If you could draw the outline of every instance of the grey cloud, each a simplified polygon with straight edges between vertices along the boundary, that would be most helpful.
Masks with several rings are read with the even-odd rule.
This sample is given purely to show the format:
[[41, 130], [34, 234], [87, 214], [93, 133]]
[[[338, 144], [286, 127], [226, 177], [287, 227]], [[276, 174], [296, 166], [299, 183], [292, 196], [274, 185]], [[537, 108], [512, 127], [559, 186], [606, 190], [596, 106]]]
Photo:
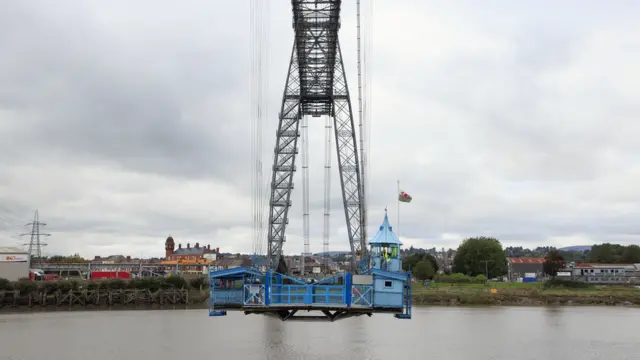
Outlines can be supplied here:
[[[397, 179], [415, 201], [402, 205], [400, 231], [407, 244], [454, 246], [465, 236], [493, 235], [509, 244], [558, 245], [562, 242], [605, 241], [637, 242], [635, 220], [640, 215], [638, 182], [637, 103], [637, 75], [631, 70], [639, 56], [633, 34], [639, 29], [631, 14], [638, 13], [636, 2], [601, 5], [570, 2], [554, 5], [554, 11], [532, 3], [506, 4], [502, 2], [441, 4], [407, 1], [375, 2], [370, 184], [369, 233], [375, 232], [386, 207], [395, 225]], [[14, 241], [36, 207], [51, 227], [50, 252], [161, 254], [164, 238], [170, 233], [184, 243], [198, 241], [237, 251], [251, 250], [250, 177], [250, 86], [249, 9], [246, 3], [196, 1], [179, 4], [143, 1], [134, 4], [74, 3], [61, 1], [55, 5], [27, 1], [6, 6], [0, 16], [0, 45], [7, 56], [0, 57], [0, 231]], [[290, 2], [270, 2], [271, 11], [264, 157], [265, 185], [268, 179], [279, 106], [292, 39]], [[311, 162], [312, 251], [322, 247], [323, 178], [322, 124], [313, 124]], [[355, 5], [344, 2], [341, 36], [352, 100], [356, 102]], [[335, 156], [333, 156], [331, 249], [348, 248]], [[301, 173], [297, 174], [285, 253], [302, 251]]]
[[[119, 38], [106, 29], [93, 26], [87, 20], [60, 28], [58, 21], [68, 19], [70, 15], [48, 16], [25, 10], [16, 15], [30, 15], [35, 26], [25, 28], [23, 23], [2, 22], [7, 29], [4, 34], [20, 34], [20, 41], [10, 41], [5, 49], [15, 60], [0, 71], [5, 86], [2, 93], [9, 94], [7, 102], [14, 104], [11, 108], [21, 116], [22, 137], [12, 140], [39, 144], [52, 150], [61, 149], [69, 153], [84, 153], [119, 161], [131, 170], [184, 176], [222, 176], [232, 173], [236, 163], [227, 155], [243, 151], [243, 143], [232, 139], [243, 137], [244, 123], [233, 119], [244, 99], [238, 96], [243, 84], [236, 75], [243, 70], [234, 59], [242, 58], [234, 48], [224, 48], [229, 39], [217, 45], [202, 47], [201, 42], [191, 43], [171, 39], [170, 34], [180, 33], [180, 28], [163, 28], [154, 41], [133, 35], [131, 40]], [[83, 9], [75, 7], [72, 14]]]

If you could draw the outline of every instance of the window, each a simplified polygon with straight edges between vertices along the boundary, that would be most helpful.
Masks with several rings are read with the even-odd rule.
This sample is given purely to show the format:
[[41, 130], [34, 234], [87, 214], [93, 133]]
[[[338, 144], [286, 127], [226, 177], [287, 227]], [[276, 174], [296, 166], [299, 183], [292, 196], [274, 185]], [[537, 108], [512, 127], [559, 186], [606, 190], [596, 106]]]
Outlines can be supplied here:
[[385, 281], [384, 285], [386, 289], [387, 288], [392, 288], [393, 286], [393, 282], [391, 281]]
[[373, 246], [371, 250], [371, 256], [374, 257], [380, 256], [380, 247], [378, 246]]

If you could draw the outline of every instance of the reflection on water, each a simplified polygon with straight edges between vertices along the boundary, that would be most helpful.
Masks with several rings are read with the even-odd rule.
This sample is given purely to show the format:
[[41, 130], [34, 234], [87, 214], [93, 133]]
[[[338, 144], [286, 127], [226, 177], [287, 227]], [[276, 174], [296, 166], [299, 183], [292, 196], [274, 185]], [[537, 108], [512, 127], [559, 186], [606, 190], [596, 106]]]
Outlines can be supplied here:
[[613, 360], [638, 359], [640, 344], [635, 325], [640, 319], [640, 309], [622, 308], [551, 307], [545, 308], [504, 307], [482, 308], [431, 307], [414, 309], [414, 319], [407, 321], [395, 319], [388, 315], [354, 318], [333, 323], [315, 322], [285, 322], [261, 316], [231, 313], [226, 317], [209, 318], [205, 310], [66, 312], [0, 315], [0, 359], [23, 360], [61, 359], [70, 360], [144, 359], [217, 358], [226, 355], [238, 360], [268, 359], [279, 360], [302, 359], [374, 359], [397, 360], [408, 358], [431, 358], [447, 360], [505, 360], [552, 359], [573, 360], [608, 359]]

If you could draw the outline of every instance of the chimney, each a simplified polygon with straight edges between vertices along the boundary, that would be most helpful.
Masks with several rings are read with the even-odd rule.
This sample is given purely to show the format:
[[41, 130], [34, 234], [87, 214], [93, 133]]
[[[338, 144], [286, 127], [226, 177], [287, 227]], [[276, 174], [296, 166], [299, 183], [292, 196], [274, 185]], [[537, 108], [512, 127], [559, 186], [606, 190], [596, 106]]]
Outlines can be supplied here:
[[217, 255], [221, 254], [219, 252], [219, 247], [215, 247], [217, 248], [215, 250]]
[[211, 247], [209, 243], [207, 246], [207, 250], [210, 251], [211, 249]]
[[199, 249], [199, 242], [196, 242], [195, 247], [197, 249]]
[[190, 244], [188, 241], [187, 245], [187, 249], [190, 249]]
[[179, 249], [183, 248], [182, 247], [181, 243], [179, 243], [178, 246]]

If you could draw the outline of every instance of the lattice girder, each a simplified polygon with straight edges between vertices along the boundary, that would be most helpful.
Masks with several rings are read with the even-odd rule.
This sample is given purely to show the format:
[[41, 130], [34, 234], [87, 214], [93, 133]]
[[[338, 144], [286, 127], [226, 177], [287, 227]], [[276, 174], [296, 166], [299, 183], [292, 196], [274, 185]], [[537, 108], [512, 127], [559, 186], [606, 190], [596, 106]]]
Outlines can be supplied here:
[[290, 65], [283, 97], [276, 142], [271, 190], [268, 243], [268, 254], [272, 268], [278, 265], [285, 239], [285, 232], [291, 200], [299, 133], [300, 118], [305, 115], [320, 116], [324, 115], [333, 117], [343, 202], [353, 263], [355, 269], [356, 256], [364, 255], [366, 247], [363, 230], [361, 175], [356, 142], [353, 114], [338, 38], [338, 31], [340, 27], [341, 0], [292, 0], [293, 16], [293, 25], [295, 36]]

